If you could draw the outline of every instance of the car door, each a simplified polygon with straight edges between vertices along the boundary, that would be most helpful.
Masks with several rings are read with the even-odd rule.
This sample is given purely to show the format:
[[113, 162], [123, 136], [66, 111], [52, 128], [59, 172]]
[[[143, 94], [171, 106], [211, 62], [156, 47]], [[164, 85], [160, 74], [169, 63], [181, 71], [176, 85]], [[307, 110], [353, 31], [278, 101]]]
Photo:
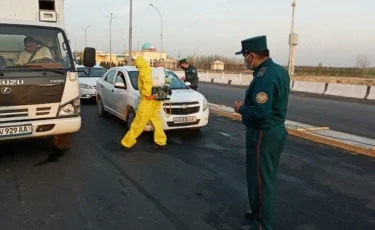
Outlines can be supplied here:
[[109, 71], [101, 83], [101, 87], [102, 97], [103, 104], [107, 111], [110, 111], [112, 114], [114, 111], [114, 101], [113, 97], [114, 87], [114, 82], [117, 71], [116, 69], [113, 69]]
[[116, 80], [115, 78], [115, 83], [123, 83], [125, 86], [125, 88], [114, 88], [114, 100], [116, 113], [118, 117], [124, 120], [126, 119], [126, 107], [128, 104], [126, 100], [128, 92], [127, 90], [128, 88], [125, 79], [125, 75], [123, 71], [119, 70], [117, 73]]

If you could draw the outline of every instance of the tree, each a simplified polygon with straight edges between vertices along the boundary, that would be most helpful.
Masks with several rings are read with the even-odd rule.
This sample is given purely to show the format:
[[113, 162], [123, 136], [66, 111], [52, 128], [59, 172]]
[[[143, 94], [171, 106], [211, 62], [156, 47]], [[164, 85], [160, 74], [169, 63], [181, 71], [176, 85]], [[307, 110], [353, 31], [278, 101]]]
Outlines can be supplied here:
[[356, 66], [357, 68], [361, 68], [362, 70], [362, 75], [367, 75], [367, 73], [369, 69], [370, 65], [370, 61], [369, 57], [361, 55], [360, 55], [358, 56], [357, 57], [356, 62]]
[[370, 64], [370, 59], [366, 56], [359, 55], [358, 57], [357, 55], [356, 63], [356, 67], [359, 68], [363, 68], [361, 69], [368, 68], [369, 68]]
[[211, 63], [217, 60], [219, 60], [225, 63], [225, 70], [229, 72], [238, 72], [249, 71], [245, 68], [243, 60], [244, 59], [226, 57], [218, 55], [193, 55], [187, 57], [187, 61], [190, 63], [194, 64], [195, 67], [201, 70], [210, 70], [211, 66]]

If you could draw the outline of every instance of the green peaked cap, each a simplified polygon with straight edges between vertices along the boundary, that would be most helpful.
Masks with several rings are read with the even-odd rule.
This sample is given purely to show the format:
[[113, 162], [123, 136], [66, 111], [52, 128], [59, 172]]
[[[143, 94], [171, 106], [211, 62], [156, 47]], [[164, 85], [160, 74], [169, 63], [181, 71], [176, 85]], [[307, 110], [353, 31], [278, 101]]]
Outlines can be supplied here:
[[261, 36], [254, 37], [244, 40], [241, 41], [242, 49], [239, 51], [234, 54], [236, 55], [253, 52], [260, 52], [268, 49], [267, 44], [267, 39], [265, 35]]

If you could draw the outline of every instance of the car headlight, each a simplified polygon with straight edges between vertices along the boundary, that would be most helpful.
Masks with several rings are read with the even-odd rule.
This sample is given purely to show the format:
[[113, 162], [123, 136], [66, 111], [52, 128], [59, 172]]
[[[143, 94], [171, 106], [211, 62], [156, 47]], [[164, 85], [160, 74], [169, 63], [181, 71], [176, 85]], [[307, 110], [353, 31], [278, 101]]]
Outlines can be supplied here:
[[204, 99], [203, 102], [203, 111], [206, 111], [208, 108], [208, 103], [207, 99]]
[[79, 84], [80, 86], [80, 88], [85, 89], [92, 89], [94, 88], [89, 85], [85, 84]]
[[60, 106], [58, 116], [75, 116], [79, 115], [80, 111], [80, 100], [81, 99], [77, 98], [73, 100], [64, 105]]

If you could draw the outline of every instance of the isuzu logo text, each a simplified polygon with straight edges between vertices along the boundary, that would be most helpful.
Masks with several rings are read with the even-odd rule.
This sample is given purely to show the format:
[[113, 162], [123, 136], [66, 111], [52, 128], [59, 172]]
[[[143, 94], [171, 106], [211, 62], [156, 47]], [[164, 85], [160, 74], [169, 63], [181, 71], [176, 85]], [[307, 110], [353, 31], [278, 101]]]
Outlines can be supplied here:
[[16, 85], [22, 85], [24, 84], [24, 80], [0, 80], [0, 86]]

